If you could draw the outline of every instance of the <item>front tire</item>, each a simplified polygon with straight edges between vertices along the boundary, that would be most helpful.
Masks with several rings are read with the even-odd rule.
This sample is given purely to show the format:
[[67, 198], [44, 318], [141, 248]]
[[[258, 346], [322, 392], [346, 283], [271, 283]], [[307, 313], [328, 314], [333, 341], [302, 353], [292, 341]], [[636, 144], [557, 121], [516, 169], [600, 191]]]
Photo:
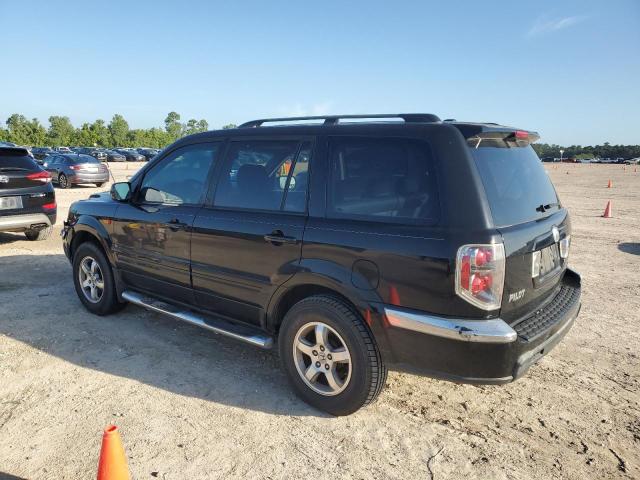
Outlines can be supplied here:
[[101, 188], [104, 184], [105, 186], [105, 182], [101, 182], [94, 184], [99, 188]]
[[73, 275], [76, 292], [79, 298], [87, 310], [98, 315], [107, 315], [120, 309], [125, 305], [118, 301], [113, 273], [109, 263], [101, 248], [93, 243], [88, 242], [80, 244], [73, 257]]
[[45, 240], [50, 237], [51, 234], [54, 227], [50, 226], [39, 230], [27, 230], [24, 232], [27, 239], [31, 241], [41, 241]]
[[316, 408], [337, 416], [350, 414], [371, 403], [378, 397], [386, 381], [387, 371], [371, 332], [354, 309], [339, 298], [327, 295], [318, 295], [303, 299], [288, 311], [281, 326], [279, 340], [280, 357], [289, 380], [297, 394], [305, 401]]

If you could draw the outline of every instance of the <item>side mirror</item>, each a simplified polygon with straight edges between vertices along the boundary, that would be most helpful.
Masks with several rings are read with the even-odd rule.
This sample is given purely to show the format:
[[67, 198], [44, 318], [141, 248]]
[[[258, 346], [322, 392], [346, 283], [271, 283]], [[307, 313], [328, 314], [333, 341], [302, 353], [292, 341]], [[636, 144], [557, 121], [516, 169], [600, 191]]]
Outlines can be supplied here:
[[131, 193], [131, 186], [129, 182], [117, 182], [112, 185], [110, 192], [112, 199], [119, 202], [125, 202], [129, 200]]

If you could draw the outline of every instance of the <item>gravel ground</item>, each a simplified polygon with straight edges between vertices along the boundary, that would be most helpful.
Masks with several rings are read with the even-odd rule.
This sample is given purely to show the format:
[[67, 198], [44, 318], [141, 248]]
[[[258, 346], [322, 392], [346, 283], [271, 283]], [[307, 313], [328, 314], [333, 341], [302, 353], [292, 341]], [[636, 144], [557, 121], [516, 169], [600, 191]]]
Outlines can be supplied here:
[[[57, 234], [44, 242], [27, 242], [21, 235], [0, 234], [0, 478], [78, 479], [95, 477], [102, 428], [111, 422], [120, 426], [133, 478], [197, 479], [204, 478], [479, 478], [506, 479], [549, 478], [640, 478], [640, 231], [640, 173], [621, 166], [545, 164], [562, 199], [571, 211], [574, 232], [570, 264], [583, 275], [583, 309], [575, 326], [562, 343], [518, 382], [504, 386], [459, 385], [401, 373], [390, 373], [387, 387], [376, 404], [346, 418], [331, 418], [305, 405], [294, 396], [279, 368], [277, 356], [130, 306], [117, 315], [101, 318], [90, 315], [82, 307], [74, 292], [70, 269]], [[70, 203], [99, 189], [80, 187], [58, 192], [59, 214], [57, 233]], [[134, 172], [139, 165], [127, 164], [113, 167], [118, 180]], [[608, 198], [613, 201], [614, 219], [600, 218]], [[610, 178], [614, 188], [605, 188]]]

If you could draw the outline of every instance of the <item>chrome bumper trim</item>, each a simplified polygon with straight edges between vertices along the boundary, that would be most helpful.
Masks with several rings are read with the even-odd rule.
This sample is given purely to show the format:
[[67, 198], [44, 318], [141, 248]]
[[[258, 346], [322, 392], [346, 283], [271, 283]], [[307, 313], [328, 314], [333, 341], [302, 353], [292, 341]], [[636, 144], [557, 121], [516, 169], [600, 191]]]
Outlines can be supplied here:
[[460, 341], [484, 343], [507, 343], [514, 342], [517, 338], [517, 332], [501, 319], [475, 320], [455, 319], [410, 312], [386, 306], [384, 310], [387, 319], [391, 326], [399, 328]]
[[51, 227], [51, 222], [47, 215], [43, 213], [35, 213], [33, 214], [22, 214], [2, 216], [0, 214], [0, 231], [9, 231], [14, 230], [27, 229], [33, 225], [47, 224], [46, 225]]

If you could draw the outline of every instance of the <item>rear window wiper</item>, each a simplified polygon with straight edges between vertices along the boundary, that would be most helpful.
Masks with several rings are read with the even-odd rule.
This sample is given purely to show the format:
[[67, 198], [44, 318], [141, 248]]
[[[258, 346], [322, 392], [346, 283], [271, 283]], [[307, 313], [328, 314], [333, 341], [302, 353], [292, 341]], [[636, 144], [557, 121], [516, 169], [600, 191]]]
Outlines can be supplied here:
[[535, 210], [539, 212], [543, 213], [553, 207], [558, 207], [561, 205], [560, 204], [556, 202], [557, 203], [542, 204], [537, 207], [536, 208]]

